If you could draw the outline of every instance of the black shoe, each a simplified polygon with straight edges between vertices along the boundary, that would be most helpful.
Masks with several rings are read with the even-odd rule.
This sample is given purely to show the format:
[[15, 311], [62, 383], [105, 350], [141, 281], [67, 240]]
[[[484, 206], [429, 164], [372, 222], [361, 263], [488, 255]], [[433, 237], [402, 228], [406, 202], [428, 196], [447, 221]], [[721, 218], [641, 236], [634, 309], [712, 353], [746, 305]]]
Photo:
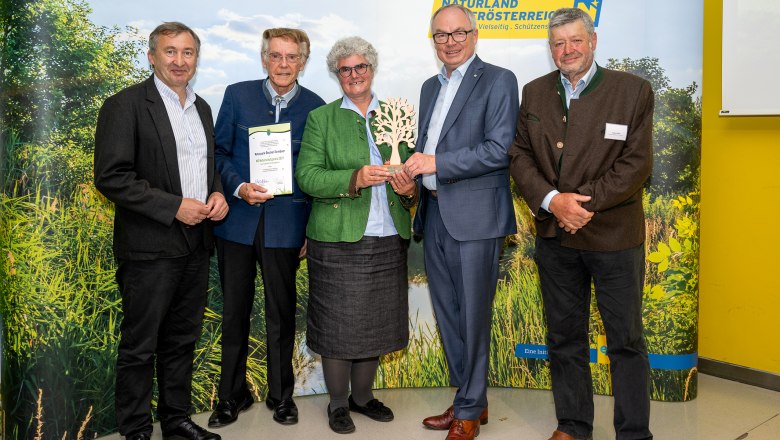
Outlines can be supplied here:
[[351, 418], [348, 407], [338, 407], [332, 413], [329, 404], [327, 410], [330, 428], [335, 432], [341, 434], [347, 434], [355, 431], [355, 426]]
[[246, 392], [243, 398], [235, 400], [219, 400], [215, 408], [208, 421], [208, 426], [212, 428], [222, 427], [230, 424], [236, 421], [239, 413], [249, 408], [254, 402], [253, 398], [249, 392]]
[[273, 420], [281, 424], [288, 425], [296, 424], [298, 421], [298, 409], [292, 398], [288, 398], [280, 401], [269, 397], [266, 400], [266, 406], [273, 411]]
[[138, 433], [133, 435], [127, 436], [124, 438], [127, 440], [150, 440], [151, 436], [149, 433]]
[[221, 436], [217, 434], [207, 431], [193, 422], [191, 419], [187, 418], [180, 423], [173, 429], [167, 432], [163, 432], [163, 438], [167, 440], [221, 440]]
[[386, 422], [392, 421], [394, 419], [394, 415], [391, 409], [387, 407], [381, 402], [376, 399], [372, 399], [363, 406], [358, 405], [353, 399], [351, 395], [349, 397], [349, 409], [365, 415], [370, 418], [377, 421]]

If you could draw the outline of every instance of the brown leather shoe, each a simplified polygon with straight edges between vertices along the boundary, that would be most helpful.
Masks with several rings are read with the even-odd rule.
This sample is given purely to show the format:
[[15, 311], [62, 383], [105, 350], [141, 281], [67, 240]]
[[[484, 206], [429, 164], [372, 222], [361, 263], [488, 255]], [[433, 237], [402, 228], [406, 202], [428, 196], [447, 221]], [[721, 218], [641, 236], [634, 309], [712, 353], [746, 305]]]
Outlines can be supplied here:
[[[455, 419], [454, 412], [454, 407], [450, 406], [443, 414], [428, 417], [423, 420], [423, 425], [430, 429], [437, 430], [448, 430]], [[488, 424], [488, 410], [486, 406], [479, 418], [480, 424], [484, 425]]]
[[480, 427], [480, 419], [474, 420], [454, 419], [450, 427], [445, 440], [472, 440], [479, 435]]
[[583, 439], [578, 439], [568, 434], [558, 430], [555, 430], [552, 436], [549, 440], [592, 440], [592, 436], [590, 435], [587, 437]]

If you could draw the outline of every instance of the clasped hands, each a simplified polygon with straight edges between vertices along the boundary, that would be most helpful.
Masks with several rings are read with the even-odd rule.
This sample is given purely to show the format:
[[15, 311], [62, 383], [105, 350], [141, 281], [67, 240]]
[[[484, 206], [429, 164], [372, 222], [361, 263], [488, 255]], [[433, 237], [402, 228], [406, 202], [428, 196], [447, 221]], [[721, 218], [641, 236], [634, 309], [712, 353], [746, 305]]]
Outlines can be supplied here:
[[587, 225], [594, 213], [583, 208], [581, 204], [591, 200], [592, 197], [574, 193], [559, 193], [552, 198], [549, 205], [549, 210], [556, 218], [558, 222], [558, 226], [562, 228], [567, 232], [571, 234], [575, 234], [580, 229]]
[[196, 199], [188, 198], [183, 198], [181, 203], [177, 211], [175, 218], [186, 225], [193, 226], [198, 224], [207, 218], [214, 221], [220, 221], [227, 215], [229, 208], [224, 196], [220, 193], [214, 192], [209, 197], [206, 204]]
[[[406, 173], [405, 169], [400, 167], [393, 173], [382, 165], [365, 165], [358, 170], [355, 183], [358, 188], [366, 188], [372, 186], [389, 182], [394, 192], [402, 196], [410, 196], [414, 194], [416, 184], [412, 177]], [[384, 164], [389, 164], [389, 161]]]

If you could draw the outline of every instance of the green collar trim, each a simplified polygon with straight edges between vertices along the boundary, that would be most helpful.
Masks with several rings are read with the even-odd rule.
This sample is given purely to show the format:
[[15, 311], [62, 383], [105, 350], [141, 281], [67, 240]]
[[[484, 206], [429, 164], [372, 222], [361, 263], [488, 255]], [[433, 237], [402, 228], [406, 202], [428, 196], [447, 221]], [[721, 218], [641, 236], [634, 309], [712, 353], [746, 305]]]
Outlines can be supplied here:
[[590, 82], [586, 88], [580, 95], [581, 97], [586, 95], [593, 91], [603, 80], [603, 69], [596, 63], [596, 71], [593, 77]]
[[566, 92], [564, 87], [560, 78], [560, 72], [559, 70], [556, 80], [556, 85], [558, 92], [559, 97], [561, 101], [562, 106], [565, 112], [566, 116], [568, 116], [568, 108], [566, 100]]
[[[586, 88], [582, 92], [579, 96], [581, 97], [585, 96], [597, 88], [603, 80], [604, 75], [603, 72], [603, 68], [596, 63], [596, 71], [593, 77]], [[558, 75], [557, 79], [556, 84], [563, 107], [565, 110], [568, 117], [568, 108], [566, 104], [566, 93], [564, 87], [560, 78], [560, 71], [558, 71]]]

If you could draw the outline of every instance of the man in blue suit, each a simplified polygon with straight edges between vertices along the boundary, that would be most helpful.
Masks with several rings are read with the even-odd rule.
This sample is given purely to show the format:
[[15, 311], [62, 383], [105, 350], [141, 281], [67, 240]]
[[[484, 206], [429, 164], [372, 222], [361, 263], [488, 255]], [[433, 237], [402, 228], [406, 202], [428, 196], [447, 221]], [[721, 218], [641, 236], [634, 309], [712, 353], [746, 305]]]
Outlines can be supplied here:
[[298, 29], [276, 28], [263, 32], [261, 57], [263, 67], [268, 73], [267, 79], [242, 82], [230, 86], [226, 89], [215, 127], [216, 162], [232, 214], [213, 231], [217, 241], [218, 263], [224, 300], [221, 375], [218, 394], [219, 402], [209, 420], [209, 427], [220, 427], [234, 422], [241, 411], [247, 409], [254, 401], [246, 382], [249, 331], [258, 263], [261, 267], [265, 297], [266, 350], [268, 394], [265, 403], [273, 412], [273, 420], [283, 424], [295, 424], [298, 419], [298, 410], [292, 399], [295, 380], [292, 365], [295, 333], [296, 291], [295, 279], [300, 259], [305, 253], [305, 230], [310, 210], [310, 201], [294, 181], [292, 195], [275, 196], [265, 188], [250, 181], [249, 148], [249, 128], [287, 122], [291, 124], [294, 172], [306, 120], [310, 111], [324, 104], [320, 97], [297, 83], [298, 74], [303, 70], [310, 51], [310, 43], [306, 33]]
[[415, 234], [424, 236], [424, 259], [432, 301], [448, 364], [451, 384], [457, 388], [453, 405], [443, 414], [424, 419], [423, 424], [432, 429], [449, 429], [447, 439], [472, 439], [478, 434], [480, 424], [487, 423], [487, 400], [486, 396], [490, 334], [491, 308], [499, 271], [499, 256], [505, 236], [517, 232], [509, 180], [507, 151], [513, 141], [519, 108], [517, 79], [511, 71], [484, 62], [475, 54], [478, 32], [473, 12], [463, 6], [451, 4], [436, 11], [431, 20], [431, 29], [437, 54], [443, 65], [441, 72], [424, 83], [421, 91], [418, 151], [407, 160], [404, 169], [411, 176], [421, 175], [420, 199], [414, 222]]

